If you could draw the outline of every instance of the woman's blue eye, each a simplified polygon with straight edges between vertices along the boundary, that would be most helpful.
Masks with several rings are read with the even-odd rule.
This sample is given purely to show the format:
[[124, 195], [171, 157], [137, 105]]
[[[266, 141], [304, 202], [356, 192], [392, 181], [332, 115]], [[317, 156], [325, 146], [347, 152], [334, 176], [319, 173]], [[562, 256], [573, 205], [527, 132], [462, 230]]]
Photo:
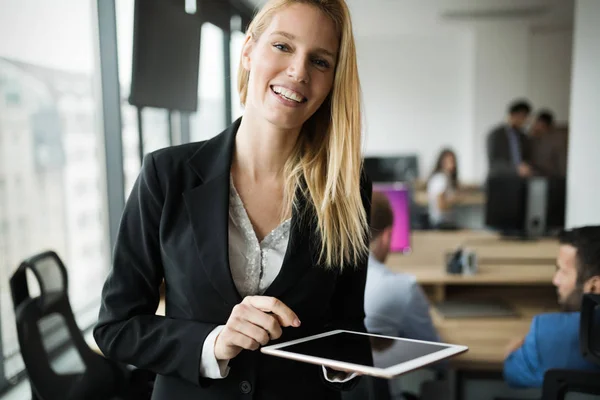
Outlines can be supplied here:
[[313, 61], [316, 65], [323, 68], [327, 68], [329, 67], [329, 63], [327, 61], [319, 59], [317, 59]]
[[288, 47], [286, 45], [282, 44], [275, 44], [272, 46], [282, 51], [287, 51], [288, 49]]

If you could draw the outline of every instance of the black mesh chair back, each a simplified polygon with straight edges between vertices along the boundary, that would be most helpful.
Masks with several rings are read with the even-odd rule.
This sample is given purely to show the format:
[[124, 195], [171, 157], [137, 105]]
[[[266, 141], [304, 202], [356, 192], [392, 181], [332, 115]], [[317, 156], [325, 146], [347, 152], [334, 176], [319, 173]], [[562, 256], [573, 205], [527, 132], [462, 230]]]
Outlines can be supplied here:
[[600, 366], [600, 295], [590, 294], [586, 294], [583, 298], [581, 311], [580, 342], [581, 351], [584, 357], [589, 361]]
[[[23, 360], [30, 381], [33, 397], [39, 400], [118, 399], [127, 390], [128, 372], [126, 368], [94, 352], [87, 344], [76, 323], [68, 298], [68, 282], [66, 268], [56, 253], [49, 251], [24, 260], [11, 278], [10, 285], [14, 308], [19, 343]], [[71, 344], [78, 354], [81, 367], [77, 372], [61, 372], [49, 355], [58, 344]], [[31, 272], [39, 287], [39, 295], [32, 297], [26, 271]]]

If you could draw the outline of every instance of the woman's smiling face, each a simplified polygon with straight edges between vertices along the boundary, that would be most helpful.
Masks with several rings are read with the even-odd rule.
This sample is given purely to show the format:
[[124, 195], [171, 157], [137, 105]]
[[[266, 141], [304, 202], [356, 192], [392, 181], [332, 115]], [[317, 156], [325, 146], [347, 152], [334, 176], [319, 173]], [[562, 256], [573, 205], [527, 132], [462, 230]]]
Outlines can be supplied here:
[[339, 36], [331, 19], [319, 9], [310, 5], [300, 3], [287, 6], [275, 13], [265, 31], [257, 38], [247, 38], [242, 53], [242, 60], [244, 68], [249, 71], [248, 90], [246, 102], [246, 110], [282, 129], [300, 128], [318, 109], [330, 93], [333, 83], [339, 45]]

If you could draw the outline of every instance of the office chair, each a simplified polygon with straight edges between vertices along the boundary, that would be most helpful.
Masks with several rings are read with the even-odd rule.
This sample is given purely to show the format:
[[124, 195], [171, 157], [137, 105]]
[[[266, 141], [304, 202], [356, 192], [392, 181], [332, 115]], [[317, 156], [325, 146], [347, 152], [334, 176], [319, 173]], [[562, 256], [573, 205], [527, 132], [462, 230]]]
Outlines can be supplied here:
[[[125, 367], [94, 352], [87, 344], [75, 321], [68, 297], [68, 282], [66, 268], [56, 253], [49, 251], [37, 255], [23, 261], [10, 280], [10, 285], [13, 302], [20, 349], [30, 383], [33, 400], [135, 400], [150, 399], [152, 387], [148, 384], [153, 374], [140, 370], [131, 372]], [[83, 372], [67, 373], [56, 372], [49, 354], [50, 340], [57, 337], [57, 333], [68, 337], [68, 343], [74, 347], [84, 367]], [[32, 272], [39, 285], [41, 295], [31, 298], [27, 277], [27, 270]]]
[[555, 369], [547, 371], [544, 377], [542, 393], [542, 400], [563, 400], [567, 394], [573, 392], [600, 396], [600, 295], [587, 294], [583, 296], [580, 325], [580, 347], [582, 353], [587, 360], [599, 366], [599, 371], [586, 371]]

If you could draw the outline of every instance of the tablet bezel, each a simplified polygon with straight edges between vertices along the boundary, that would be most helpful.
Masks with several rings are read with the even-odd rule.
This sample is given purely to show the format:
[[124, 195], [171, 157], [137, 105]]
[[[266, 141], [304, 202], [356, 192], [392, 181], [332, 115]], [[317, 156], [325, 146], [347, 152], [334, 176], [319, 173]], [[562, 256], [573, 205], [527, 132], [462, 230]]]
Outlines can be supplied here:
[[[261, 348], [262, 353], [269, 355], [277, 356], [294, 360], [329, 367], [335, 369], [356, 372], [361, 374], [390, 379], [400, 375], [414, 370], [432, 363], [466, 352], [468, 348], [467, 346], [402, 338], [345, 330], [334, 330], [328, 332], [286, 342], [266, 346]], [[443, 346], [447, 346], [447, 348], [398, 364], [385, 368], [372, 367], [325, 358], [307, 355], [286, 351], [285, 347], [337, 334], [344, 332], [382, 338], [412, 342], [424, 343]]]

